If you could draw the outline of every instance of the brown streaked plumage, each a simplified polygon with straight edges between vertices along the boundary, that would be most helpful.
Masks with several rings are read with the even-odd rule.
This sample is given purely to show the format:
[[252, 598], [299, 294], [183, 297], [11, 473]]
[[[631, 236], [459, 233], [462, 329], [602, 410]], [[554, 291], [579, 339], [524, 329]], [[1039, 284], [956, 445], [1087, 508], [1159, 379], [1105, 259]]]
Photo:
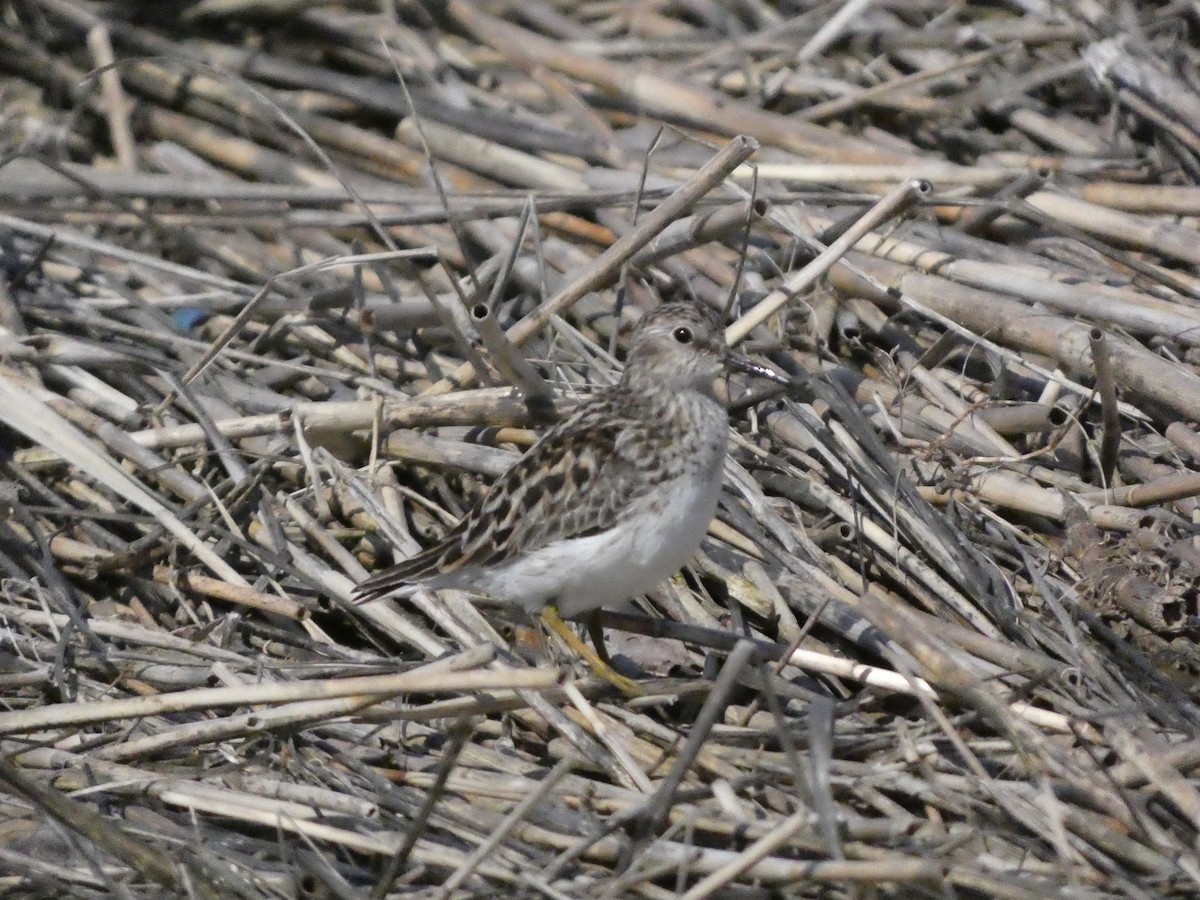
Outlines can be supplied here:
[[694, 553], [716, 508], [729, 428], [712, 385], [728, 364], [745, 370], [748, 364], [730, 358], [719, 319], [710, 310], [674, 302], [654, 309], [637, 324], [620, 384], [606, 389], [550, 430], [495, 482], [482, 499], [440, 543], [364, 581], [357, 589], [359, 603], [378, 599], [413, 585], [475, 589], [534, 611], [551, 602], [567, 616], [638, 596], [672, 574]]

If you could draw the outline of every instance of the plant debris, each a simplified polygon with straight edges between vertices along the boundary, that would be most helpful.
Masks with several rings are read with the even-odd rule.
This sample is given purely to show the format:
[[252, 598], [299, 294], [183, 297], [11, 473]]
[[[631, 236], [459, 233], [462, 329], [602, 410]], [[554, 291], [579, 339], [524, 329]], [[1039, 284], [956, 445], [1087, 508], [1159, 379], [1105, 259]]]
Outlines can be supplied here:
[[[1194, 4], [771, 4], [759, 0], [320, 3], [238, 0], [153, 4], [18, 0], [0, 9], [0, 888], [6, 896], [151, 897], [868, 897], [1195, 896], [1200, 889], [1200, 506], [1200, 121]], [[790, 388], [733, 378], [726, 384], [735, 434], [720, 511], [694, 564], [628, 610], [603, 614], [615, 660], [646, 692], [620, 698], [517, 612], [452, 590], [354, 607], [355, 583], [438, 539], [554, 417], [615, 377], [630, 328], [644, 310], [679, 297], [726, 310], [731, 344], [792, 379]]]

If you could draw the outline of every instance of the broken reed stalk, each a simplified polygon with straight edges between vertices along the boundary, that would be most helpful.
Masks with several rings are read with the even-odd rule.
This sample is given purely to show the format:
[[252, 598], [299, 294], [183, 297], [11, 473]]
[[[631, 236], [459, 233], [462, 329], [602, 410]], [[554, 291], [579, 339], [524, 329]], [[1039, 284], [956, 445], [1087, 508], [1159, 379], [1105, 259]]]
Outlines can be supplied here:
[[1100, 464], [1104, 485], [1110, 489], [1114, 487], [1113, 480], [1121, 438], [1121, 433], [1115, 383], [1108, 343], [1102, 330], [1094, 328], [1089, 331], [1089, 336], [1097, 390], [1100, 396], [1102, 416], [1102, 435], [1100, 447]]
[[178, 860], [167, 859], [90, 807], [42, 784], [5, 758], [0, 757], [0, 779], [60, 823], [131, 866], [139, 874], [169, 890], [179, 893], [194, 889], [198, 896], [210, 900], [219, 900], [221, 892], [204, 874], [180, 865]]
[[[700, 198], [716, 188], [733, 169], [757, 150], [759, 144], [751, 138], [740, 136], [732, 140], [680, 187], [645, 216], [623, 236], [600, 254], [562, 289], [510, 328], [507, 334], [513, 345], [520, 346], [547, 324], [553, 316], [561, 314], [588, 293], [610, 282], [630, 258]], [[469, 364], [464, 364], [447, 379], [439, 382], [427, 394], [445, 393], [453, 387], [466, 387], [473, 373]]]
[[418, 669], [400, 674], [325, 680], [311, 683], [272, 684], [200, 689], [150, 697], [62, 704], [40, 709], [0, 713], [0, 734], [19, 734], [46, 729], [206, 709], [217, 709], [255, 704], [291, 703], [306, 700], [370, 695], [383, 697], [403, 693], [435, 692], [439, 693], [484, 690], [544, 690], [556, 686], [563, 675], [558, 669], [507, 670], [502, 673], [487, 671], [425, 673]]
[[488, 305], [482, 302], [471, 306], [472, 320], [478, 330], [490, 360], [505, 378], [519, 390], [534, 423], [543, 423], [554, 420], [555, 416], [553, 391], [547, 382], [523, 356], [496, 321]]
[[1005, 212], [1005, 201], [1014, 198], [1022, 199], [1045, 186], [1051, 174], [1047, 168], [1023, 172], [995, 192], [992, 198], [996, 203], [964, 209], [956, 222], [957, 227], [965, 233], [974, 235], [982, 232]]
[[768, 202], [761, 200], [751, 201], [747, 199], [688, 217], [674, 222], [642, 249], [631, 257], [630, 263], [636, 267], [644, 268], [666, 258], [740, 232], [764, 218], [770, 209]]
[[915, 180], [900, 184], [875, 204], [841, 235], [818, 254], [811, 262], [798, 272], [787, 278], [781, 287], [762, 299], [752, 310], [739, 318], [726, 329], [726, 338], [731, 347], [737, 345], [756, 328], [777, 312], [785, 303], [821, 278], [863, 236], [893, 218], [904, 213], [932, 190], [930, 183]]

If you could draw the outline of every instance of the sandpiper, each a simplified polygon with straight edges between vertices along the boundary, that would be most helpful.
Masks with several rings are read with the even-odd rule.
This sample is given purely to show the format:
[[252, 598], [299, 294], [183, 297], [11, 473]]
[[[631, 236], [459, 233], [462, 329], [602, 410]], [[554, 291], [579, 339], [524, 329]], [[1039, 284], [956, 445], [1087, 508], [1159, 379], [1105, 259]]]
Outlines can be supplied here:
[[632, 683], [611, 671], [560, 619], [632, 599], [667, 579], [694, 555], [717, 508], [728, 437], [727, 413], [714, 390], [714, 381], [729, 368], [787, 383], [782, 376], [728, 351], [718, 314], [699, 305], [675, 302], [656, 307], [638, 322], [619, 383], [599, 393], [551, 429], [502, 475], [473, 509], [438, 544], [365, 580], [357, 589], [358, 603], [399, 595], [414, 587], [471, 589], [542, 615], [544, 621], [603, 677], [634, 693]]

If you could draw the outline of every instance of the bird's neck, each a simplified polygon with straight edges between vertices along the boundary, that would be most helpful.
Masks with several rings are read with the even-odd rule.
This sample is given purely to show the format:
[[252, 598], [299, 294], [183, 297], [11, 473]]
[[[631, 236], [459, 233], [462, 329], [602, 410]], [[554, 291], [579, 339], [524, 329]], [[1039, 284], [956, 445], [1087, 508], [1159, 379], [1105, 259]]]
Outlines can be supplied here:
[[620, 383], [621, 388], [635, 394], [658, 398], [668, 399], [681, 396], [704, 397], [716, 401], [717, 397], [714, 388], [714, 380], [698, 381], [672, 381], [668, 376], [651, 369], [636, 369], [626, 368]]
[[726, 415], [725, 407], [718, 398], [711, 384], [702, 385], [686, 383], [668, 387], [656, 386], [651, 389], [641, 388], [635, 383], [630, 384], [623, 381], [618, 389], [635, 394], [636, 403], [632, 404], [633, 408], [639, 409], [647, 420], [664, 426], [701, 427], [711, 419], [724, 419]]

